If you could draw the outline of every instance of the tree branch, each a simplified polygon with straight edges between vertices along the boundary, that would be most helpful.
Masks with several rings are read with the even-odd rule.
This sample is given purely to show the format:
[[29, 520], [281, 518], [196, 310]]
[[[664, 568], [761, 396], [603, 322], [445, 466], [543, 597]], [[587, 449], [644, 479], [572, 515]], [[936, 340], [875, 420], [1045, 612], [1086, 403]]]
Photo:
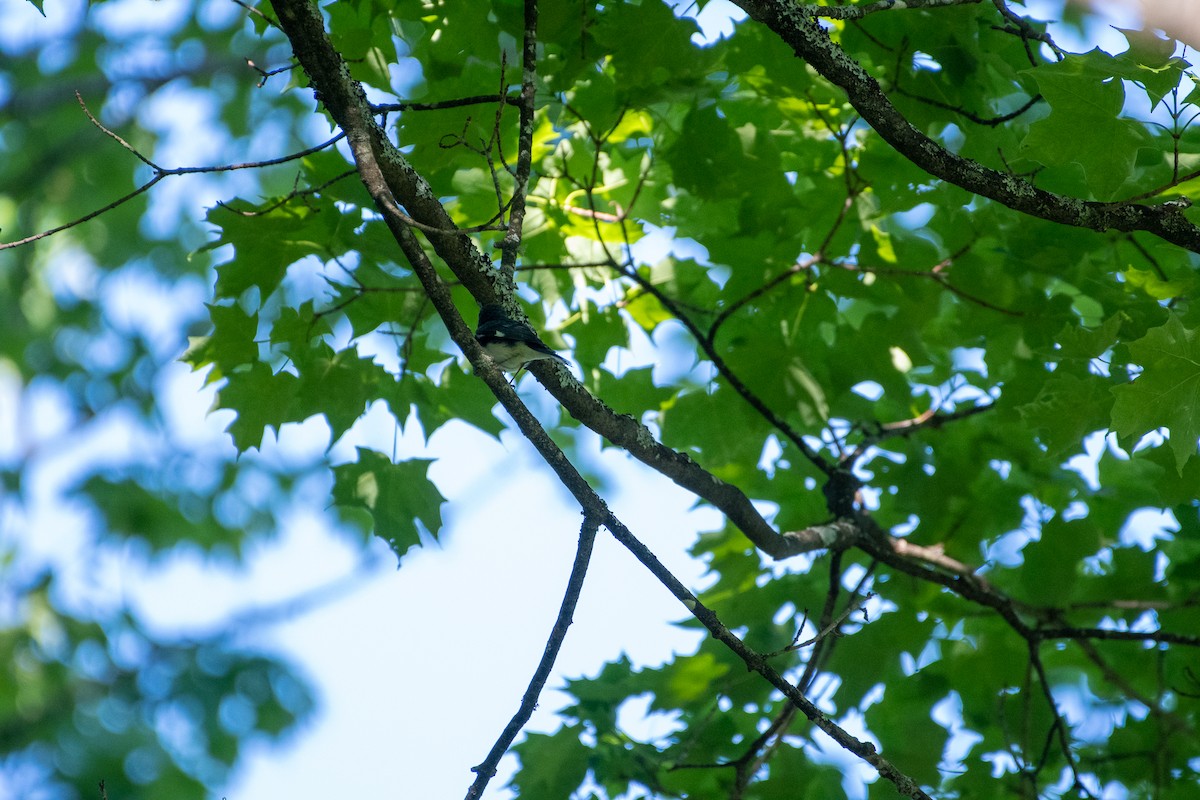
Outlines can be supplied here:
[[599, 522], [591, 516], [585, 516], [580, 532], [574, 562], [558, 615], [546, 644], [543, 655], [524, 694], [519, 708], [494, 744], [484, 761], [472, 769], [478, 775], [466, 795], [466, 800], [473, 800], [481, 796], [491, 778], [495, 775], [497, 765], [518, 733], [528, 721], [536, 706], [538, 699], [556, 660], [574, 613], [590, 561]]
[[947, 150], [913, 126], [890, 101], [875, 79], [853, 58], [832, 41], [810, 10], [783, 0], [734, 0], [735, 4], [779, 36], [794, 52], [827, 80], [844, 90], [852, 106], [875, 131], [902, 155], [933, 176], [1022, 213], [1053, 222], [1095, 230], [1145, 231], [1193, 252], [1200, 252], [1200, 228], [1184, 217], [1182, 210], [1171, 205], [1148, 206], [1130, 203], [1102, 203], [1054, 194], [1036, 187], [1021, 178], [991, 169]]
[[1098, 628], [1059, 627], [1055, 628], [1037, 628], [1034, 633], [1038, 639], [1068, 639], [1072, 640], [1081, 639], [1118, 641], [1149, 642], [1194, 647], [1200, 647], [1200, 636], [1193, 636], [1162, 631], [1133, 631]]
[[493, 103], [504, 104], [510, 103], [517, 98], [498, 93], [494, 95], [477, 95], [440, 101], [426, 102], [407, 102], [372, 104], [370, 109], [375, 113], [388, 113], [393, 112], [441, 110], [460, 107]]
[[[1053, 721], [1050, 728], [1046, 745], [1046, 753], [1049, 747], [1049, 737], [1054, 737], [1058, 742], [1062, 754], [1073, 779], [1073, 789], [1083, 789], [1070, 744], [1069, 731], [1066, 723], [1058, 709], [1045, 668], [1041, 660], [1036, 641], [1027, 640], [1029, 661], [1036, 675], [1043, 697], [1047, 704]], [[1038, 767], [1039, 771], [1046, 758], [1045, 752]]]
[[510, 202], [508, 229], [500, 245], [502, 255], [501, 272], [510, 276], [515, 272], [517, 256], [522, 242], [522, 232], [532, 160], [532, 150], [535, 116], [535, 95], [537, 75], [537, 34], [538, 12], [537, 0], [525, 0], [522, 60], [522, 85], [520, 97], [520, 106], [518, 144], [518, 155], [513, 196]]
[[148, 181], [122, 197], [69, 222], [11, 242], [0, 243], [0, 251], [19, 247], [43, 239], [87, 222], [128, 202], [139, 195], [146, 192], [162, 179], [167, 177], [167, 173], [158, 173]]
[[853, 20], [862, 19], [871, 14], [894, 9], [923, 9], [962, 5], [978, 4], [984, 0], [876, 0], [876, 2], [856, 5], [830, 6], [807, 5], [800, 8], [813, 16], [842, 20]]
[[153, 169], [154, 173], [150, 179], [127, 194], [76, 219], [12, 242], [0, 243], [0, 251], [15, 248], [38, 241], [89, 221], [128, 202], [147, 191], [164, 178], [177, 175], [216, 173], [273, 166], [302, 158], [331, 146], [342, 139], [345, 134], [339, 133], [325, 142], [298, 152], [268, 160], [201, 167], [187, 167], [165, 168], [156, 164], [126, 141], [123, 137], [103, 125], [88, 109], [80, 94], [76, 92], [76, 98], [88, 120], [104, 134], [115, 141], [141, 161]]
[[1073, 642], [1099, 670], [1104, 679], [1128, 697], [1145, 707], [1147, 711], [1173, 732], [1188, 733], [1192, 731], [1191, 726], [1174, 711], [1164, 708], [1161, 698], [1157, 701], [1145, 696], [1135, 687], [1130, 679], [1106, 661], [1094, 644], [1086, 639], [1077, 639]]
[[765, 420], [788, 440], [820, 471], [827, 476], [832, 476], [838, 469], [805, 441], [800, 433], [774, 411], [737, 376], [717, 351], [714, 343], [687, 314], [683, 313], [679, 305], [651, 282], [633, 270], [623, 270], [624, 275], [654, 297], [684, 325], [716, 369], [734, 391], [740, 396]]
[[765, 657], [751, 649], [722, 623], [713, 611], [705, 606], [670, 573], [652, 553], [614, 517], [606, 525], [615, 538], [629, 549], [638, 560], [702, 623], [712, 636], [725, 645], [750, 669], [763, 677], [799, 708], [808, 719], [842, 747], [876, 768], [880, 775], [891, 782], [902, 795], [919, 800], [931, 800], [913, 779], [899, 770], [877, 752], [871, 743], [860, 741], [831, 720], [796, 687], [788, 682], [770, 666]]

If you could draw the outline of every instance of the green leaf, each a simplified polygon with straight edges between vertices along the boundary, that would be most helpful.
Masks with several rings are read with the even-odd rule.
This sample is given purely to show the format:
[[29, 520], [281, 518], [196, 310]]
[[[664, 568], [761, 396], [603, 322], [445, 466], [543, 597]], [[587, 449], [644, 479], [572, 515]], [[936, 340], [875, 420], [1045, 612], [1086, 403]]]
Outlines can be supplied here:
[[1088, 519], [1065, 521], [1055, 519], [1042, 526], [1041, 538], [1022, 549], [1024, 561], [1020, 574], [1023, 597], [1027, 602], [1048, 607], [1064, 605], [1073, 598], [1074, 589], [1081, 575], [1081, 559], [1095, 554], [1102, 544], [1102, 532]]
[[319, 317], [315, 314], [312, 301], [307, 301], [294, 308], [288, 307], [281, 309], [279, 315], [271, 325], [270, 340], [272, 345], [281, 347], [285, 352], [300, 353], [308, 349], [313, 340], [324, 336], [330, 332], [327, 317]]
[[277, 434], [284, 423], [302, 421], [306, 416], [295, 411], [295, 400], [300, 387], [300, 379], [287, 371], [273, 372], [269, 366], [261, 362], [256, 362], [247, 369], [241, 369], [226, 376], [226, 384], [218, 391], [215, 408], [234, 411], [236, 416], [227, 429], [239, 451], [243, 452], [261, 444], [265, 431], [272, 430]]
[[308, 351], [294, 354], [294, 360], [299, 376], [294, 395], [292, 413], [301, 419], [320, 414], [328, 420], [334, 443], [362, 416], [371, 403], [385, 396], [396, 382], [395, 377], [371, 359], [359, 356], [354, 347], [337, 352], [323, 343]]
[[564, 726], [552, 735], [527, 733], [524, 740], [513, 748], [522, 764], [509, 784], [520, 796], [542, 798], [546, 800], [568, 800], [585, 778], [591, 751], [580, 742], [578, 729], [573, 726]]
[[1178, 87], [1188, 65], [1183, 59], [1174, 57], [1176, 42], [1169, 38], [1160, 38], [1153, 32], [1120, 29], [1130, 43], [1130, 49], [1112, 58], [1113, 74], [1137, 83], [1144, 87], [1152, 102], [1152, 108], [1157, 107], [1169, 93]]
[[1138, 437], [1164, 426], [1170, 431], [1170, 447], [1174, 453], [1176, 470], [1181, 473], [1187, 460], [1195, 455], [1200, 434], [1200, 414], [1195, 413], [1200, 406], [1200, 335], [1184, 327], [1178, 316], [1172, 314], [1165, 325], [1150, 330], [1145, 336], [1129, 344], [1131, 357], [1144, 369], [1131, 383], [1111, 389], [1115, 399], [1112, 414], [1112, 427], [1120, 437]]
[[675, 183], [703, 199], [731, 196], [739, 192], [734, 177], [738, 175], [743, 157], [741, 143], [726, 119], [717, 114], [714, 106], [694, 108], [683, 122], [684, 131], [670, 157]]
[[1130, 285], [1143, 291], [1151, 297], [1157, 300], [1170, 300], [1186, 294], [1196, 286], [1197, 281], [1195, 276], [1191, 274], [1183, 276], [1179, 279], [1165, 279], [1157, 272], [1153, 270], [1141, 270], [1130, 268], [1123, 273]]
[[227, 205], [218, 206], [209, 212], [207, 220], [221, 229], [221, 236], [205, 248], [209, 250], [228, 243], [234, 246], [233, 258], [217, 267], [216, 293], [218, 298], [240, 299], [244, 291], [252, 287], [258, 288], [260, 305], [279, 286], [288, 267], [306, 256], [328, 252], [328, 241], [340, 217], [330, 202], [322, 207], [284, 205], [264, 214], [246, 215], [237, 212]]
[[[1191, 502], [1200, 496], [1200, 459], [1190, 459], [1184, 464], [1183, 469], [1179, 470], [1169, 442], [1161, 446], [1141, 451], [1131, 460], [1135, 462], [1144, 462], [1145, 468], [1139, 471], [1137, 487], [1153, 487], [1158, 501], [1150, 505], [1167, 508]], [[1119, 481], [1114, 481], [1118, 488], [1123, 488]]]
[[691, 43], [690, 39], [700, 28], [694, 20], [675, 16], [667, 4], [645, 3], [637, 6], [624, 4], [611, 6], [611, 13], [597, 16], [597, 25], [590, 32], [611, 60], [616, 85], [626, 102], [633, 98], [640, 103], [649, 103], [657, 99], [692, 90], [708, 73], [708, 58]]
[[606, 403], [619, 413], [624, 409], [654, 411], [662, 408], [676, 395], [673, 387], [659, 386], [653, 382], [653, 367], [643, 368], [626, 370], [618, 377], [601, 368], [594, 370], [591, 376], [596, 379], [591, 385], [595, 394], [605, 399]]
[[1116, 343], [1122, 323], [1127, 319], [1125, 314], [1118, 312], [1107, 319], [1099, 326], [1090, 328], [1077, 325], [1066, 325], [1055, 338], [1058, 346], [1057, 356], [1061, 359], [1070, 359], [1089, 360], [1101, 356]]
[[1108, 383], [1094, 376], [1078, 377], [1074, 375], [1054, 373], [1048, 378], [1035, 400], [1017, 407], [1018, 414], [1036, 431], [1047, 448], [1047, 454], [1056, 458], [1081, 448], [1083, 437], [1095, 430], [1101, 430], [1108, 427], [1114, 400]]
[[568, 334], [583, 333], [586, 327], [586, 334], [576, 337], [577, 343], [572, 355], [582, 367], [585, 375], [599, 368], [612, 348], [629, 346], [629, 338], [625, 320], [615, 307], [600, 308], [590, 305], [583, 309], [564, 326], [563, 332]]
[[192, 366], [195, 370], [211, 365], [215, 367], [208, 376], [209, 381], [225, 376], [239, 367], [256, 362], [259, 357], [259, 345], [256, 339], [259, 322], [258, 314], [248, 314], [237, 305], [209, 305], [208, 308], [214, 331], [206, 337], [196, 337], [191, 340], [189, 349], [181, 359]]
[[465, 373], [454, 364], [444, 369], [437, 385], [422, 379], [406, 379], [404, 396], [411, 400], [427, 440], [437, 430], [450, 421], [459, 420], [473, 426], [498, 439], [500, 432], [506, 427], [494, 413], [497, 401], [486, 384], [474, 376]]
[[882, 754], [899, 769], [925, 785], [936, 785], [940, 777], [937, 767], [950, 733], [932, 719], [932, 706], [943, 697], [951, 686], [938, 675], [921, 671], [905, 678], [888, 682], [883, 702], [872, 705], [864, 714], [867, 723], [880, 741]]
[[392, 84], [388, 66], [398, 59], [392, 36], [388, 16], [377, 12], [371, 4], [365, 4], [356, 8], [352, 5], [337, 5], [329, 8], [331, 37], [356, 78], [379, 89], [391, 90]]
[[342, 507], [365, 509], [371, 516], [374, 534], [387, 542], [399, 558], [422, 542], [417, 522], [436, 540], [442, 525], [441, 506], [446, 500], [427, 476], [430, 459], [415, 459], [394, 463], [386, 455], [361, 447], [356, 449], [358, 461], [334, 467], [333, 501]]
[[[1047, 165], [1077, 164], [1084, 170], [1087, 183], [1099, 199], [1112, 199], [1133, 173], [1133, 166], [1139, 147], [1149, 142], [1143, 126], [1119, 116], [1126, 100], [1121, 80], [1113, 80], [1109, 55], [1097, 49], [1080, 56], [1070, 56], [1058, 63], [1026, 71], [1035, 81], [1051, 108], [1050, 116], [1031, 125], [1022, 145], [1023, 155]], [[1078, 136], [1080, 130], [1088, 130], [1089, 136]]]

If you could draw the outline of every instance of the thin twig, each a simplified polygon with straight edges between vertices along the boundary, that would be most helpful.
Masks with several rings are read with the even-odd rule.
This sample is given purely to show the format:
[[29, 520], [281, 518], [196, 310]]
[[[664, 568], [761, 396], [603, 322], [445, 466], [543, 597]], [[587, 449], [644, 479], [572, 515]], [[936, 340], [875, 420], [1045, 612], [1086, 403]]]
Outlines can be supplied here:
[[520, 98], [520, 117], [514, 193], [510, 203], [509, 221], [507, 231], [500, 245], [501, 253], [501, 273], [509, 276], [514, 275], [517, 257], [522, 241], [522, 229], [525, 216], [528, 187], [530, 178], [535, 117], [535, 96], [537, 76], [537, 39], [538, 7], [537, 0], [524, 0], [524, 22], [522, 58], [522, 82]]
[[[1061, 751], [1071, 773], [1075, 790], [1083, 790], [1075, 759], [1070, 746], [1070, 732], [1065, 721], [1058, 709], [1045, 668], [1041, 660], [1036, 642], [1029, 641], [1028, 648], [1030, 662], [1037, 675], [1043, 696], [1054, 720], [1047, 735], [1057, 738]], [[1046, 761], [1049, 738], [1038, 766], [1039, 771]]]
[[590, 561], [594, 542], [600, 524], [594, 516], [587, 515], [582, 523], [574, 562], [558, 615], [547, 642], [541, 659], [523, 696], [520, 706], [494, 744], [483, 762], [471, 770], [478, 775], [466, 794], [466, 800], [473, 800], [481, 796], [489, 781], [496, 773], [497, 765], [517, 735], [528, 721], [536, 706], [538, 698], [549, 676], [571, 623]]
[[297, 152], [275, 158], [258, 161], [200, 167], [185, 167], [167, 168], [159, 167], [130, 145], [116, 133], [108, 129], [95, 118], [77, 92], [76, 96], [87, 117], [104, 133], [120, 143], [143, 162], [166, 175], [217, 173], [274, 166], [303, 158], [307, 156], [325, 149], [345, 138], [346, 133], [340, 132], [324, 142]]
[[269, 15], [265, 14], [261, 9], [252, 6], [242, 0], [231, 0], [236, 4], [242, 7], [248, 12], [259, 16], [270, 25], [278, 29], [280, 27], [278, 21]]
[[84, 113], [91, 123], [106, 135], [118, 142], [122, 147], [131, 153], [141, 161], [159, 172], [164, 171], [159, 166], [142, 154], [119, 135], [102, 124], [92, 113], [85, 103], [80, 93], [76, 90], [75, 95], [76, 99]]
[[266, 215], [297, 198], [319, 193], [333, 184], [357, 174], [357, 170], [350, 169], [317, 186], [301, 189], [295, 188], [286, 195], [273, 201], [266, 206], [252, 210], [244, 210], [236, 209], [224, 201], [217, 201], [217, 205], [241, 216], [251, 218]]
[[781, 284], [789, 280], [796, 275], [807, 271], [821, 261], [822, 256], [819, 252], [790, 266], [775, 276], [728, 305], [717, 315], [709, 326], [706, 336], [710, 343], [714, 341], [719, 330], [728, 319], [737, 311], [748, 303], [766, 294]]
[[[1032, 66], [1038, 66], [1037, 62], [1028, 46], [1027, 41], [1032, 40], [1042, 43], [1049, 47], [1060, 60], [1066, 57], [1066, 53], [1055, 43], [1048, 33], [1036, 29], [1029, 21], [1012, 11], [1003, 0], [993, 0], [993, 4], [1002, 16], [1009, 22], [1014, 32], [1018, 34], [1026, 44], [1026, 50]], [[1003, 28], [999, 30], [1008, 30]]]
[[[731, 800], [737, 800], [743, 795], [752, 778], [771, 757], [783, 739], [783, 734], [789, 729], [799, 710], [795, 704], [789, 702], [771, 724], [747, 749], [735, 762], [735, 785]], [[834, 630], [833, 617], [841, 590], [843, 550], [833, 552], [829, 569], [829, 586], [818, 625], [822, 631]], [[828, 656], [837, 638], [819, 635], [813, 639], [815, 646], [810, 655], [803, 674], [796, 685], [801, 692], [807, 693], [821, 666]], [[839, 617], [838, 625], [856, 604], [856, 597], [873, 570], [867, 569], [854, 592], [846, 612]], [[803, 629], [803, 623], [795, 636], [797, 641]]]
[[765, 404], [761, 398], [747, 387], [723, 359], [705, 333], [687, 314], [683, 313], [679, 305], [650, 281], [635, 270], [623, 270], [624, 276], [635, 282], [644, 290], [653, 296], [682, 323], [697, 342], [713, 366], [735, 392], [740, 396], [766, 421], [778, 430], [823, 474], [830, 476], [837, 472], [837, 467], [809, 445], [797, 430]]
[[922, 278], [932, 280], [963, 299], [992, 311], [1013, 317], [1025, 317], [1026, 313], [997, 305], [984, 298], [964, 290], [950, 283], [946, 270], [953, 265], [954, 261], [969, 249], [969, 245], [947, 257], [927, 270], [920, 271], [896, 268], [875, 267], [839, 262], [831, 265], [845, 271], [867, 274]]
[[785, 652], [789, 652], [804, 648], [821, 642], [836, 632], [841, 625], [862, 603], [874, 597], [874, 593], [870, 593], [857, 597], [839, 614], [837, 618], [825, 624], [814, 636], [807, 640], [794, 642], [776, 653], [764, 654], [770, 656]]
[[168, 168], [160, 167], [126, 141], [123, 137], [103, 125], [89, 110], [80, 95], [75, 94], [86, 116], [102, 133], [111, 138], [145, 164], [154, 170], [153, 176], [147, 181], [122, 197], [71, 221], [12, 242], [0, 243], [0, 251], [14, 248], [35, 242], [87, 222], [126, 203], [147, 191], [164, 178], [177, 175], [217, 173], [274, 166], [302, 158], [327, 148], [344, 138], [345, 133], [339, 133], [325, 142], [298, 152], [268, 160], [202, 167], [186, 167]]
[[1143, 611], [1179, 610], [1200, 605], [1200, 597], [1192, 597], [1181, 601], [1163, 600], [1118, 599], [1070, 603], [1066, 606], [1066, 610], [1101, 609], [1107, 609]]
[[1025, 103], [1013, 111], [1000, 115], [985, 117], [976, 114], [964, 108], [910, 92], [897, 85], [893, 89], [898, 94], [924, 104], [952, 112], [975, 124], [993, 127], [1007, 123], [1020, 116], [1044, 99], [1040, 93], [1034, 95]]
[[86, 222], [120, 206], [148, 190], [158, 182], [168, 175], [164, 173], [159, 173], [150, 180], [129, 193], [118, 199], [81, 217], [58, 226], [29, 236], [22, 239], [0, 244], [0, 251], [25, 245], [53, 235]]
[[496, 103], [512, 105], [518, 96], [498, 94], [490, 95], [477, 95], [440, 101], [428, 102], [407, 102], [370, 104], [371, 112], [376, 114], [393, 112], [442, 110], [473, 105]]
[[863, 439], [846, 458], [851, 461], [855, 461], [864, 454], [867, 449], [887, 439], [911, 436], [923, 430], [936, 430], [948, 424], [994, 409], [995, 402], [944, 412], [932, 407], [914, 418], [875, 425], [873, 430], [869, 428]]
[[269, 78], [275, 75], [284, 73], [295, 69], [296, 64], [290, 64], [286, 66], [268, 70], [261, 68], [251, 58], [245, 58], [246, 65], [259, 74], [260, 78], [255, 88], [263, 88]]
[[1173, 732], [1190, 733], [1193, 728], [1175, 713], [1164, 708], [1161, 697], [1157, 701], [1145, 696], [1133, 683], [1129, 676], [1123, 674], [1104, 659], [1097, 647], [1091, 641], [1084, 639], [1075, 639], [1074, 643], [1099, 670], [1103, 678], [1119, 690], [1124, 696], [1133, 700], [1145, 707], [1149, 713], [1157, 718]]
[[1060, 627], [1056, 628], [1038, 628], [1034, 632], [1038, 639], [1067, 639], [1071, 640], [1084, 639], [1139, 642], [1152, 642], [1162, 644], [1171, 644], [1190, 647], [1200, 647], [1200, 636], [1195, 636], [1173, 633], [1166, 631], [1134, 631], [1116, 630], [1104, 628]]
[[567, 204], [561, 206], [563, 211], [590, 219], [611, 223], [617, 223], [623, 221], [624, 217], [620, 215], [603, 212]]

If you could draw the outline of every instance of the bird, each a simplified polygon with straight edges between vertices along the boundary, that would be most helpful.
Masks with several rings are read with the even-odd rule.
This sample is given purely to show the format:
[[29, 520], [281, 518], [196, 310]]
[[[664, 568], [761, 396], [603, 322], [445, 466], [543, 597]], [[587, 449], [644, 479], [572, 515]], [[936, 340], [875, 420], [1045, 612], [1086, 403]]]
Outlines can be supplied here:
[[500, 369], [515, 374], [531, 361], [553, 359], [566, 364], [566, 360], [541, 342], [534, 330], [527, 324], [513, 319], [498, 304], [486, 304], [481, 307], [475, 338]]

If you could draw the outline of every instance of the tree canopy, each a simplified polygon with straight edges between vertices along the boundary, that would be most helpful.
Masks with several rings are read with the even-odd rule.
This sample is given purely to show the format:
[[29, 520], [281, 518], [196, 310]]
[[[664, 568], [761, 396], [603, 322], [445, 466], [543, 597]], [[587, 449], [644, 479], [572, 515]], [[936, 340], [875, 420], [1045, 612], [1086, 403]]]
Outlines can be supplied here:
[[[119, 419], [125, 442], [67, 468], [68, 525], [87, 530], [87, 559], [132, 546], [147, 562], [185, 547], [231, 562], [277, 531], [290, 507], [310, 502], [362, 536], [385, 539], [399, 560], [440, 535], [444, 502], [425, 454], [404, 455], [355, 439], [355, 426], [374, 408], [428, 437], [453, 419], [492, 437], [515, 427], [581, 509], [576, 561], [541, 666], [490, 754], [462, 753], [464, 793], [479, 797], [510, 746], [521, 762], [510, 788], [525, 798], [1193, 797], [1200, 782], [1200, 317], [1189, 301], [1200, 286], [1200, 81], [1189, 46], [1150, 32], [1112, 31], [1120, 46], [1095, 46], [1101, 23], [1075, 5], [971, 0], [882, 0], [853, 4], [736, 0], [721, 36], [696, 21], [717, 3], [436, 0], [98, 2], [72, 16], [30, 0], [46, 19], [5, 37], [0, 76], [0, 375], [13, 412], [1, 450], [6, 527], [27, 533], [6, 543], [0, 726], [9, 781], [28, 769], [62, 796], [150, 797], [199, 798], [221, 786], [252, 736], [280, 737], [309, 711], [309, 691], [286, 663], [224, 631], [200, 642], [162, 639], [117, 601], [86, 607], [63, 599], [64, 571], [29, 554], [46, 523], [31, 514], [56, 453], [96, 438]], [[569, 682], [557, 732], [521, 734], [568, 628], [596, 536], [612, 536], [680, 601], [680, 625], [706, 633], [698, 647], [651, 668], [620, 658]], [[709, 573], [703, 589], [682, 584], [640, 540], [638, 518], [614, 514], [580, 451], [580, 436], [597, 437], [721, 513], [724, 524], [697, 534], [690, 553]], [[512, 384], [472, 338], [479, 307], [492, 302], [529, 321], [571, 364], [536, 362]], [[211, 386], [232, 447], [199, 446], [172, 417], [161, 376], [181, 359]], [[326, 458], [267, 457], [293, 425], [317, 418], [329, 429]], [[620, 724], [619, 711], [642, 696], [671, 732], [646, 737]], [[830, 748], [879, 774], [864, 789], [846, 788]], [[535, 417], [525, 402], [536, 393], [555, 402]], [[630, 353], [651, 353], [653, 367], [623, 367]]]

